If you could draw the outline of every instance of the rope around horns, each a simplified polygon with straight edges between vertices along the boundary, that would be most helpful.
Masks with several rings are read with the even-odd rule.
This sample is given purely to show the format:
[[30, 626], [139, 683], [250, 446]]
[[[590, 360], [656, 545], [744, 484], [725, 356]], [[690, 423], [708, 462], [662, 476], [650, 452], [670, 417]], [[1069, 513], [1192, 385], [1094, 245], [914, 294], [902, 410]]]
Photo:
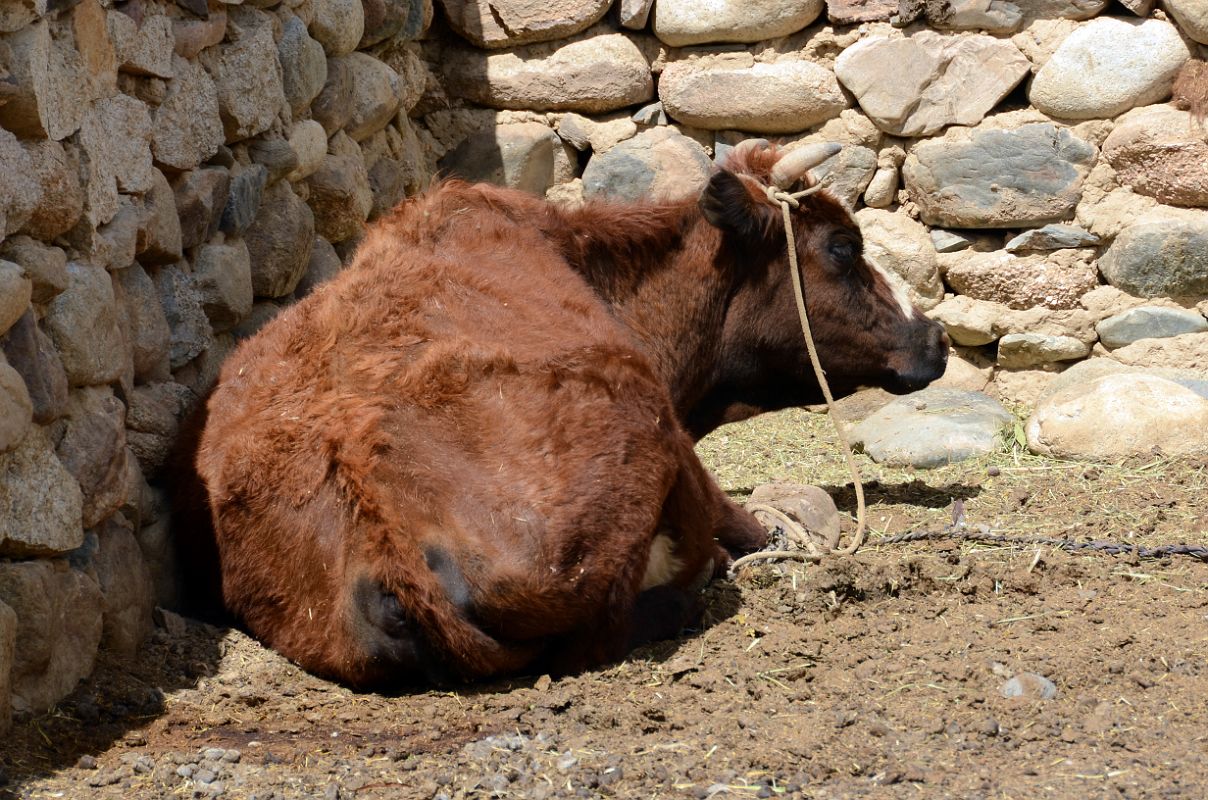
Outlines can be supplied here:
[[747, 509], [772, 514], [800, 542], [808, 548], [808, 552], [783, 550], [754, 552], [732, 562], [730, 573], [735, 575], [739, 568], [759, 560], [790, 559], [816, 563], [829, 555], [852, 555], [864, 544], [866, 529], [866, 510], [863, 486], [843, 425], [836, 411], [833, 397], [820, 362], [808, 319], [798, 265], [795, 236], [791, 222], [791, 209], [799, 207], [799, 199], [819, 191], [823, 185], [819, 184], [799, 192], [788, 193], [774, 186], [766, 187], [767, 198], [781, 207], [785, 228], [790, 274], [802, 331], [812, 366], [823, 393], [832, 422], [854, 484], [857, 503], [857, 528], [847, 546], [838, 549], [838, 540], [828, 543], [823, 550], [815, 546], [803, 526], [769, 505], [758, 503], [747, 504]]

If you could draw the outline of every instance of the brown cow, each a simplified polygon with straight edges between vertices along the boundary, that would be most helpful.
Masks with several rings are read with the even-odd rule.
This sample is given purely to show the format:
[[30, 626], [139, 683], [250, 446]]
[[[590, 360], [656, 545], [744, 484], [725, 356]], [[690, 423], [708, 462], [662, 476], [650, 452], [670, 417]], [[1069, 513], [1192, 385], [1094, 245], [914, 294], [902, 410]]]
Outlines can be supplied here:
[[[763, 191], [781, 154], [771, 147], [740, 150], [695, 201], [560, 209], [518, 191], [449, 181], [405, 203], [370, 229], [348, 269], [268, 325], [230, 356], [211, 399], [196, 463], [210, 500], [226, 604], [255, 635], [308, 670], [353, 684], [478, 677], [536, 667], [566, 672], [623, 656], [635, 643], [674, 635], [696, 612], [698, 589], [738, 553], [762, 546], [765, 531], [720, 491], [693, 453], [694, 440], [729, 419], [820, 399], [799, 331], [789, 280], [780, 212]], [[947, 338], [862, 258], [860, 232], [837, 201], [821, 192], [803, 200], [793, 219], [814, 332], [836, 394], [870, 384], [904, 392], [925, 386], [945, 369]]]

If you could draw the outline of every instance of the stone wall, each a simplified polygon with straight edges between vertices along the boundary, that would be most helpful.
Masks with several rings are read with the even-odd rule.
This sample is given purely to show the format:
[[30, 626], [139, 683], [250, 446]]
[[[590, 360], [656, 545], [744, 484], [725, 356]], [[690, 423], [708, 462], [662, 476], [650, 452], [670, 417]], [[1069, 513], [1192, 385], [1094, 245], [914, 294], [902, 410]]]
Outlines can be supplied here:
[[[438, 0], [444, 12], [423, 50], [446, 94], [424, 97], [420, 132], [448, 172], [519, 186], [569, 204], [596, 197], [667, 197], [694, 193], [705, 181], [714, 159], [743, 137], [771, 137], [788, 144], [826, 139], [847, 145], [815, 173], [857, 213], [868, 256], [905, 280], [917, 302], [946, 325], [959, 348], [946, 383], [990, 391], [1004, 399], [1030, 401], [1065, 365], [1146, 338], [1208, 331], [1208, 132], [1171, 93], [1182, 70], [1184, 98], [1208, 91], [1208, 9], [1201, 0], [1142, 1], [1109, 7], [1107, 0], [956, 0], [952, 2], [873, 0], [720, 0], [704, 5], [688, 0], [564, 0], [543, 4]], [[453, 33], [438, 34], [445, 19]]]
[[182, 418], [195, 406], [236, 341], [339, 268], [365, 221], [426, 184], [431, 168], [408, 116], [430, 80], [415, 40], [430, 26], [433, 8], [420, 0], [225, 0], [1, 0], [0, 25], [0, 731], [16, 713], [44, 711], [92, 671], [99, 647], [132, 654], [151, 628], [153, 606], [173, 606], [178, 599], [161, 473]]
[[341, 267], [366, 222], [424, 186], [437, 171], [517, 186], [567, 204], [599, 197], [674, 197], [698, 191], [717, 157], [746, 136], [841, 141], [845, 149], [814, 173], [857, 212], [868, 255], [902, 278], [919, 303], [947, 325], [960, 354], [945, 380], [1025, 399], [1067, 364], [1155, 335], [1183, 341], [1208, 328], [1208, 146], [1204, 130], [1171, 98], [1172, 82], [1207, 53], [1208, 16], [1202, 0], [1124, 0], [1005, 0], [910, 3], [888, 0], [547, 0], [310, 0], [4, 0], [0, 8], [0, 619], [0, 719], [49, 707], [91, 671], [100, 647], [132, 653], [151, 626], [151, 609], [179, 601], [162, 481], [173, 438], [236, 342]]

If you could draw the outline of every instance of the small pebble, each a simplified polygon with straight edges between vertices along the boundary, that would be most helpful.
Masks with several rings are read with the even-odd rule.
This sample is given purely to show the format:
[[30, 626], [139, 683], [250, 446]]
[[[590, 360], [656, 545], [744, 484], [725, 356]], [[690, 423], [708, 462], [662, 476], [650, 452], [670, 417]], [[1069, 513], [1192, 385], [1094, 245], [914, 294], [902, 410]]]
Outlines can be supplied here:
[[195, 766], [191, 764], [184, 764], [177, 767], [176, 774], [181, 777], [187, 779], [191, 778], [196, 770]]
[[1128, 677], [1140, 688], [1145, 689], [1152, 687], [1155, 684], [1153, 680], [1139, 671], [1135, 671], [1130, 673]]
[[608, 786], [621, 780], [623, 776], [621, 767], [609, 767], [602, 772], [598, 778], [598, 786]]
[[1001, 475], [1001, 471], [999, 467], [995, 466], [990, 466], [987, 470], [987, 475], [991, 477], [996, 477]]
[[1001, 695], [1006, 698], [1014, 698], [1019, 697], [1031, 700], [1039, 699], [1048, 700], [1057, 697], [1057, 687], [1053, 682], [1038, 674], [1025, 672], [1020, 673], [1003, 683], [1000, 688]]
[[215, 773], [206, 769], [197, 769], [192, 776], [195, 781], [200, 783], [207, 784], [214, 782], [217, 777]]
[[884, 722], [876, 721], [870, 724], [868, 728], [868, 733], [873, 736], [878, 737], [883, 737], [891, 733], [893, 731]]
[[80, 769], [85, 769], [92, 770], [97, 768], [98, 764], [97, 760], [94, 756], [87, 754], [80, 756], [75, 766]]

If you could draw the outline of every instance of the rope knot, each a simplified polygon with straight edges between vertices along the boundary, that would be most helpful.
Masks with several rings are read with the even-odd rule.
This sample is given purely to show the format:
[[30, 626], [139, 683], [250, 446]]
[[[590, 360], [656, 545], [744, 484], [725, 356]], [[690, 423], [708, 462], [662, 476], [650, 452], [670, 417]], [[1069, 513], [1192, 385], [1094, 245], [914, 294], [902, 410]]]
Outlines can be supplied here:
[[800, 204], [794, 195], [787, 192], [774, 185], [764, 187], [767, 198], [771, 201], [779, 205], [787, 205], [793, 208], [798, 208]]
[[784, 208], [790, 207], [795, 209], [800, 207], [799, 199], [815, 193], [824, 188], [824, 182], [820, 181], [814, 185], [798, 192], [790, 193], [773, 184], [764, 187], [768, 199]]

